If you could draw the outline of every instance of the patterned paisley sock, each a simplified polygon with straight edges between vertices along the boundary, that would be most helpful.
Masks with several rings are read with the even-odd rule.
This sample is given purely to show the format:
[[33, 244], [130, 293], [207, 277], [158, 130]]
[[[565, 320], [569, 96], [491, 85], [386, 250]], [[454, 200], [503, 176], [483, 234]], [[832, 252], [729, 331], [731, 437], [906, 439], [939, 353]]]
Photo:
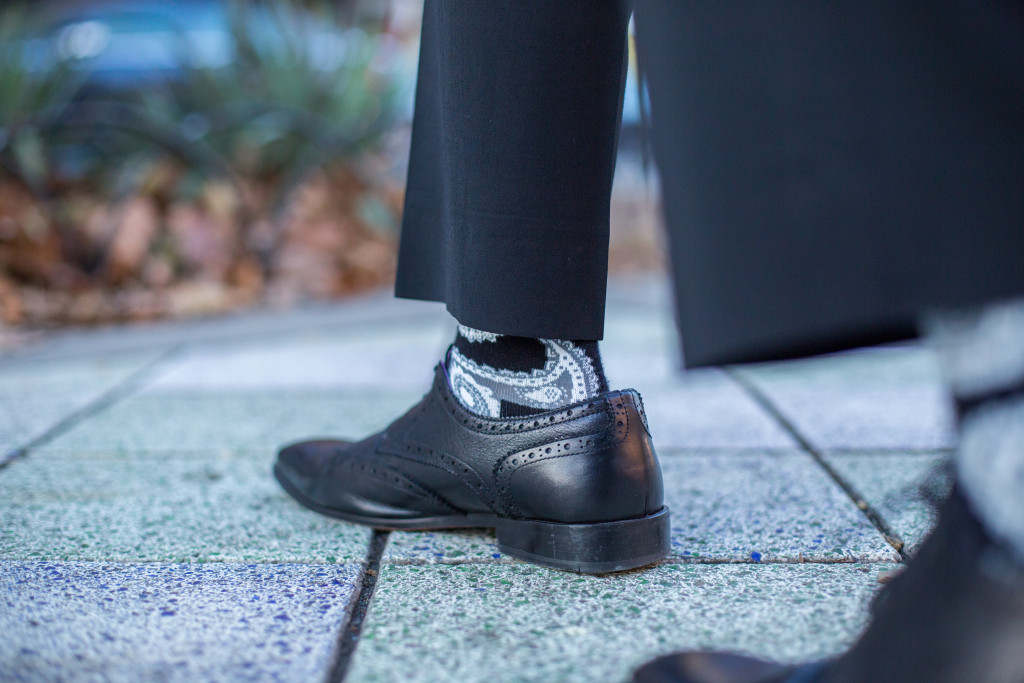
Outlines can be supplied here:
[[455, 341], [449, 349], [445, 365], [454, 394], [466, 409], [481, 416], [496, 417], [520, 417], [548, 411], [586, 399], [608, 390], [596, 341], [577, 341], [541, 339], [501, 335], [480, 331], [460, 325]]

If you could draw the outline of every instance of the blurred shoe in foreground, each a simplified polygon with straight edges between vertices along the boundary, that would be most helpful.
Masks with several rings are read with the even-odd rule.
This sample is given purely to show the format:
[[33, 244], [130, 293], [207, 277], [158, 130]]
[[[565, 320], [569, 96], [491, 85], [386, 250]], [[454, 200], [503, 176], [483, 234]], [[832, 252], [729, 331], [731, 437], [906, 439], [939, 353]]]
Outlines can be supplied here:
[[1016, 301], [967, 314], [941, 316], [930, 325], [956, 400], [961, 439], [955, 459], [958, 484], [941, 508], [938, 523], [906, 570], [877, 597], [870, 625], [851, 649], [834, 660], [793, 667], [722, 653], [681, 653], [658, 658], [635, 672], [636, 683], [688, 682], [693, 683], [849, 683], [898, 681], [1024, 683], [1024, 301]]
[[1006, 548], [991, 539], [972, 512], [959, 489], [943, 504], [938, 524], [908, 568], [877, 597], [872, 623], [851, 650], [834, 660], [793, 667], [725, 653], [695, 652], [666, 655], [645, 665], [634, 674], [634, 683], [881, 683], [889, 681], [1020, 683], [1024, 680], [1024, 565]]

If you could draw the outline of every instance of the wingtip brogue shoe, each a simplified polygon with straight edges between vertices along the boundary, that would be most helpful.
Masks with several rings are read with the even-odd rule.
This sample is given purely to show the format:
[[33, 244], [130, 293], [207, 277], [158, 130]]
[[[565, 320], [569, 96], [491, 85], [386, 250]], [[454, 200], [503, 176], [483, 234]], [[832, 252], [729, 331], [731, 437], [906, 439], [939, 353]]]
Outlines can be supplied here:
[[296, 443], [281, 449], [274, 470], [279, 483], [301, 504], [320, 513], [382, 529], [418, 530], [471, 527], [494, 527], [501, 552], [544, 566], [588, 573], [604, 573], [641, 567], [664, 558], [669, 550], [669, 510], [664, 506], [661, 472], [638, 393], [631, 390], [611, 392], [555, 411], [513, 419], [481, 417], [465, 410], [451, 392], [443, 366], [438, 365], [432, 389], [416, 405], [381, 432], [355, 443], [326, 439]]

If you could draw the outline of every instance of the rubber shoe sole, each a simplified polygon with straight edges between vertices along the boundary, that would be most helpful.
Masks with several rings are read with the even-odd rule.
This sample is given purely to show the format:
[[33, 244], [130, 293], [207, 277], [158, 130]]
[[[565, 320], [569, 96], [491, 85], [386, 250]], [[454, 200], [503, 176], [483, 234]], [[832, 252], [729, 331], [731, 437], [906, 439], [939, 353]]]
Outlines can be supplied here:
[[584, 524], [574, 524], [537, 520], [507, 518], [492, 514], [451, 515], [396, 519], [358, 515], [323, 506], [306, 497], [288, 479], [275, 463], [274, 474], [278, 482], [299, 504], [321, 514], [383, 530], [423, 531], [462, 528], [495, 528], [499, 550], [509, 556], [542, 566], [579, 573], [598, 574], [630, 570], [654, 563], [666, 557], [670, 548], [670, 515], [667, 507], [641, 518]]

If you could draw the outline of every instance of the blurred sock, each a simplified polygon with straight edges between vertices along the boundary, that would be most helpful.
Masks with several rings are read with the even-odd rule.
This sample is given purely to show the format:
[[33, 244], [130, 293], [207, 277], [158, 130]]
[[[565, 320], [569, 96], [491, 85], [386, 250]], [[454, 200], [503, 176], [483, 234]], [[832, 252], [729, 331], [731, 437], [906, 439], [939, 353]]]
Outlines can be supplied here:
[[929, 325], [953, 391], [960, 423], [960, 442], [955, 461], [958, 478], [971, 506], [991, 535], [1007, 544], [1024, 563], [1024, 298], [970, 312], [937, 316]]
[[488, 333], [460, 325], [455, 341], [449, 349], [445, 364], [453, 392], [465, 409], [482, 416], [507, 418], [526, 416], [552, 410], [590, 398], [608, 390], [596, 341], [576, 341], [528, 338]]

